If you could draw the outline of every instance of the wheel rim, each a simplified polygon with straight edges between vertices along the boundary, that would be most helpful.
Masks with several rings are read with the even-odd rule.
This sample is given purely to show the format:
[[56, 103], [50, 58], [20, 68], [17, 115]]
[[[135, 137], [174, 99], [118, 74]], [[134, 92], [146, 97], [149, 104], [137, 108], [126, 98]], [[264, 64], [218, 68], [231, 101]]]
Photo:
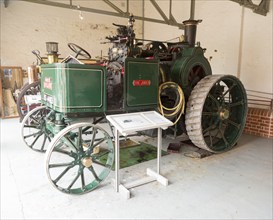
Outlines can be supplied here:
[[[22, 90], [18, 97], [17, 103], [17, 110], [20, 117], [20, 120], [21, 122], [27, 113], [27, 105], [26, 105], [24, 96], [27, 95], [36, 95], [40, 93], [40, 81], [38, 81], [33, 83], [32, 83], [25, 86]], [[33, 104], [29, 106], [29, 110], [31, 110], [40, 105], [38, 102], [37, 104]]]
[[[100, 185], [103, 180], [107, 177], [111, 170], [114, 160], [114, 150], [112, 140], [108, 133], [101, 128], [90, 123], [79, 123], [69, 126], [57, 134], [51, 142], [46, 154], [46, 170], [49, 180], [53, 186], [62, 192], [70, 194], [81, 194], [89, 192], [93, 190]], [[104, 156], [107, 155], [106, 165], [99, 162], [100, 157]]]
[[235, 76], [212, 75], [214, 76], [208, 76], [201, 80], [194, 89], [189, 99], [187, 107], [186, 126], [188, 134], [193, 143], [197, 146], [213, 152], [222, 152], [230, 149], [234, 146], [241, 135], [245, 125], [247, 109], [247, 99], [245, 90], [241, 82]]
[[22, 122], [21, 129], [21, 133], [24, 143], [30, 148], [35, 151], [41, 152], [45, 152], [48, 145], [51, 140], [51, 134], [46, 128], [45, 122], [44, 118], [45, 118], [49, 111], [45, 106], [39, 106], [28, 113], [24, 118]]

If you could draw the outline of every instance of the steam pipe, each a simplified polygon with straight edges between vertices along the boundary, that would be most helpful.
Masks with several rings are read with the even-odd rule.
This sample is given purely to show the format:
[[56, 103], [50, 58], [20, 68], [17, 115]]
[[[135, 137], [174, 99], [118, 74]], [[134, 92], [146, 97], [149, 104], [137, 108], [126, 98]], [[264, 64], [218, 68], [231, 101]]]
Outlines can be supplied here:
[[191, 7], [190, 16], [190, 20], [194, 20], [195, 10], [195, 0], [191, 0]]

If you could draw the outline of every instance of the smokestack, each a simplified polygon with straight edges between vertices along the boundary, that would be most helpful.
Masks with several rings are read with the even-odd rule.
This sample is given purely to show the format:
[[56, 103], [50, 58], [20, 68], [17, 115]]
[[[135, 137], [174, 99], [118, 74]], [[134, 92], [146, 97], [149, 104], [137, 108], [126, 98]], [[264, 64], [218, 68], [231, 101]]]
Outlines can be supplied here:
[[187, 21], [183, 21], [184, 27], [185, 25], [184, 33], [185, 37], [185, 41], [189, 43], [189, 45], [193, 47], [195, 46], [196, 36], [197, 24], [202, 22], [202, 20], [185, 20]]

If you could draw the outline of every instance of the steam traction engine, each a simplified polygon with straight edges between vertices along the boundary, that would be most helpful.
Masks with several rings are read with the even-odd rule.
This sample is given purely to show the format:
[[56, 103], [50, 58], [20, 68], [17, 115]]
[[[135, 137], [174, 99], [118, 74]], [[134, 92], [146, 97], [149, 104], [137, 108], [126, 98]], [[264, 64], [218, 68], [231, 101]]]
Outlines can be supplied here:
[[229, 75], [212, 75], [210, 64], [204, 56], [204, 49], [195, 43], [196, 27], [200, 21], [192, 20], [184, 21], [185, 29], [185, 40], [174, 43], [168, 43], [153, 41], [145, 44], [136, 39], [133, 28], [134, 18], [130, 16], [128, 25], [117, 25], [117, 35], [107, 37], [112, 46], [109, 50], [107, 61], [89, 65], [79, 63], [76, 58], [79, 54], [91, 59], [90, 54], [82, 48], [74, 44], [68, 46], [78, 55], [67, 62], [47, 64], [41, 66], [41, 86], [42, 106], [35, 108], [27, 114], [22, 122], [22, 136], [26, 145], [35, 151], [46, 152], [46, 169], [48, 177], [53, 186], [63, 192], [73, 194], [80, 194], [88, 192], [96, 188], [108, 175], [114, 160], [114, 149], [111, 136], [97, 124], [109, 114], [149, 110], [157, 110], [176, 124], [166, 132], [174, 132], [175, 136], [186, 133], [191, 141], [198, 147], [216, 153], [227, 151], [235, 145], [241, 134], [245, 125], [247, 106], [246, 92], [242, 84], [236, 77]]

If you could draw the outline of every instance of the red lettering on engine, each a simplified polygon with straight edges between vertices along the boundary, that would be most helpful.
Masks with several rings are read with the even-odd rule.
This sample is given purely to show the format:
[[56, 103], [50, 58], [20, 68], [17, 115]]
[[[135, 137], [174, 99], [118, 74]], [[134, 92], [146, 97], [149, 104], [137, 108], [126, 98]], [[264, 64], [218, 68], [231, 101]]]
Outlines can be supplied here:
[[133, 80], [133, 86], [150, 86], [151, 85], [151, 81], [149, 80]]
[[44, 88], [51, 90], [52, 90], [52, 85], [51, 78], [47, 77], [45, 77], [44, 82]]

